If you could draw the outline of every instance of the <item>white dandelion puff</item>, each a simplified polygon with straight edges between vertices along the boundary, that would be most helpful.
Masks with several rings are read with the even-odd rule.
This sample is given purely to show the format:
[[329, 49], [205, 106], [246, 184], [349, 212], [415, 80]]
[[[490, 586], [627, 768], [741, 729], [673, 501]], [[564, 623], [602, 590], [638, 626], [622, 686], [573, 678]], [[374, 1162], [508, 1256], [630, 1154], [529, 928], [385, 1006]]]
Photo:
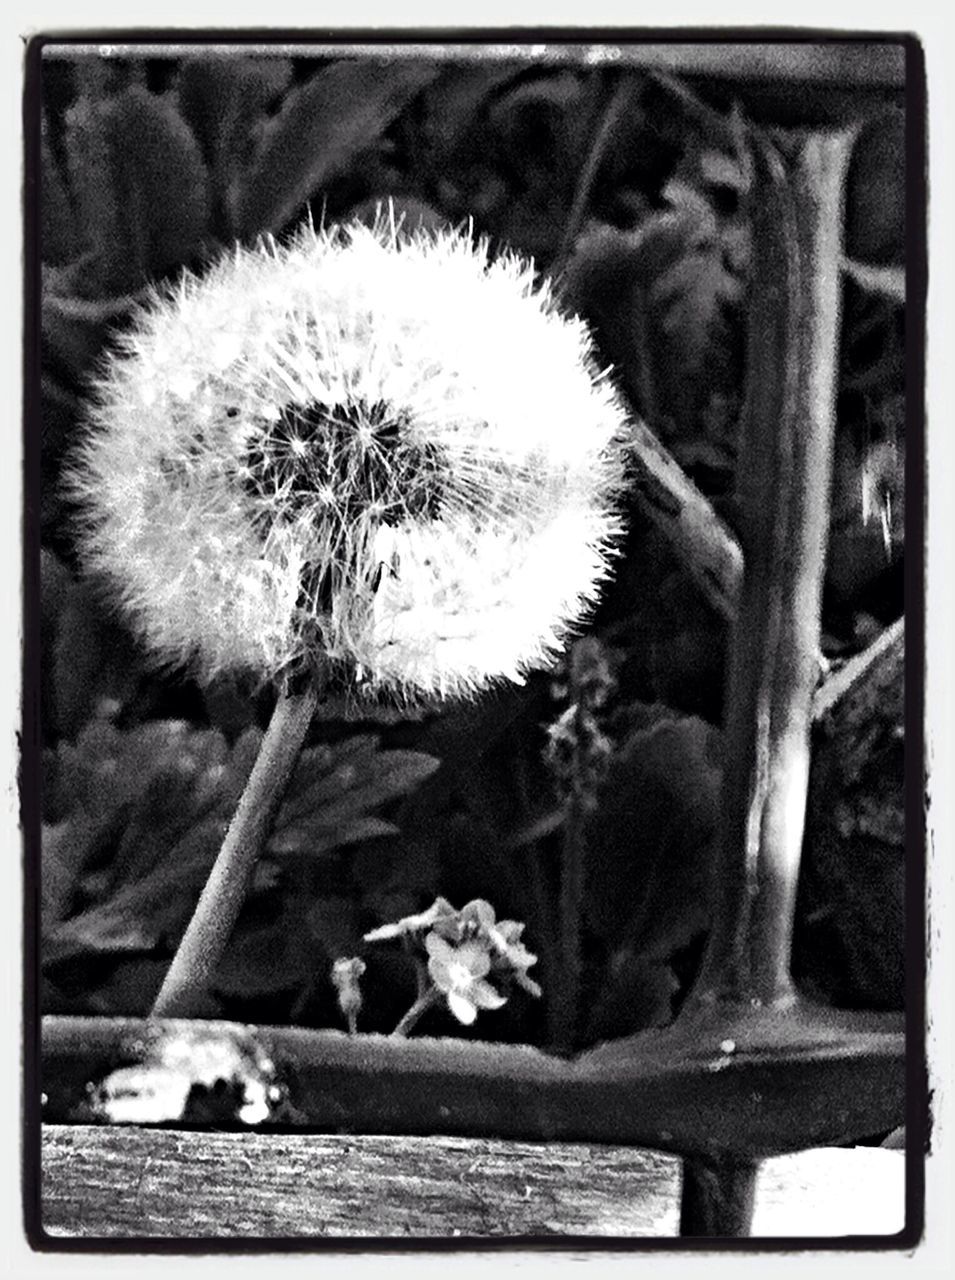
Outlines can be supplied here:
[[200, 677], [242, 668], [267, 679], [309, 664], [319, 653], [372, 691], [404, 697], [465, 695], [498, 678], [520, 679], [529, 668], [545, 663], [594, 601], [619, 535], [625, 416], [608, 377], [598, 372], [585, 324], [562, 313], [549, 286], [536, 280], [532, 263], [510, 252], [491, 259], [486, 244], [457, 231], [401, 233], [384, 217], [374, 229], [358, 225], [333, 233], [304, 227], [286, 247], [271, 241], [226, 255], [200, 279], [188, 274], [141, 309], [97, 385], [90, 432], [71, 469], [69, 485], [84, 514], [79, 539], [89, 567], [112, 581], [146, 644], [168, 662], [190, 663]]

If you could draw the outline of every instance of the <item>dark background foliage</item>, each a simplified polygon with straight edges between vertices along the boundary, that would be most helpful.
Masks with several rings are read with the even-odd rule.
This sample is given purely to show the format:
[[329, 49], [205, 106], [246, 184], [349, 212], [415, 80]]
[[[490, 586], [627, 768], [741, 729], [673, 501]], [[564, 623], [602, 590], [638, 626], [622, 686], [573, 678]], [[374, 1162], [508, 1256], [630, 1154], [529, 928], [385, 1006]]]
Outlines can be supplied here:
[[[84, 427], [83, 402], [104, 352], [148, 284], [202, 267], [233, 240], [285, 234], [301, 220], [369, 219], [387, 197], [411, 226], [472, 221], [477, 232], [534, 256], [541, 270], [556, 270], [565, 303], [585, 316], [624, 394], [732, 527], [737, 423], [744, 390], [749, 245], [748, 170], [742, 123], [761, 103], [736, 101], [723, 88], [637, 72], [523, 62], [284, 58], [240, 53], [173, 59], [72, 55], [62, 48], [45, 59], [40, 213], [43, 263], [42, 468], [43, 1001], [47, 1012], [145, 1013], [188, 919], [252, 760], [270, 698], [233, 680], [200, 689], [184, 674], [157, 673], [76, 558], [58, 471]], [[329, 972], [336, 957], [365, 956], [363, 1029], [388, 1030], [414, 997], [414, 969], [401, 949], [363, 946], [362, 933], [445, 896], [456, 904], [484, 896], [501, 915], [524, 920], [544, 1000], [517, 995], [479, 1022], [479, 1036], [547, 1043], [555, 966], [555, 918], [565, 811], [544, 747], [570, 696], [560, 669], [438, 713], [355, 720], [333, 705], [316, 723], [205, 1012], [245, 1020], [341, 1026]], [[707, 929], [713, 836], [718, 810], [725, 625], [699, 596], [665, 539], [632, 500], [626, 555], [589, 628], [615, 673], [601, 725], [614, 748], [586, 829], [584, 1043], [668, 1022], [692, 979]], [[831, 543], [824, 621], [826, 656], [838, 664], [902, 613], [903, 306], [846, 279]], [[885, 796], [863, 842], [808, 850], [795, 953], [799, 980], [814, 996], [857, 1007], [896, 1008], [902, 1001], [902, 833], [897, 823], [902, 745], [887, 743], [869, 779], [844, 782]], [[903, 262], [903, 115], [891, 99], [867, 109], [849, 183], [845, 245], [852, 258], [883, 267]], [[430, 1030], [461, 1031], [446, 1015], [432, 1013]], [[798, 103], [781, 123], [800, 124]]]

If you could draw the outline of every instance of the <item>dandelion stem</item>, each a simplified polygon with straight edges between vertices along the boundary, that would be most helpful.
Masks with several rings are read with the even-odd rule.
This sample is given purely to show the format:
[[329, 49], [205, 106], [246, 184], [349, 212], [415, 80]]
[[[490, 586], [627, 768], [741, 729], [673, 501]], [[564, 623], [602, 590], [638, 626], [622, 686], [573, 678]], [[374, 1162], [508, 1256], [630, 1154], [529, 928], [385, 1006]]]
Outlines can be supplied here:
[[301, 693], [281, 691], [255, 763], [199, 902], [152, 1008], [152, 1017], [185, 1017], [193, 1013], [224, 952], [245, 898], [253, 867], [264, 846], [291, 777], [322, 691], [320, 679], [313, 678]]
[[415, 1001], [414, 1003], [404, 1015], [391, 1033], [392, 1037], [407, 1038], [423, 1014], [440, 1001], [441, 994], [434, 986], [429, 986]]

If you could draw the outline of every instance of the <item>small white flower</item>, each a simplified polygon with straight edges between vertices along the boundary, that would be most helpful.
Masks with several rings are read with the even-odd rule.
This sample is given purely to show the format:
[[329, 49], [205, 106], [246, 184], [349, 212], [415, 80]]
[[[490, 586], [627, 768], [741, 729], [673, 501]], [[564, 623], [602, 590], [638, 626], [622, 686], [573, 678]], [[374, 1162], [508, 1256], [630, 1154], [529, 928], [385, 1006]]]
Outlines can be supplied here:
[[141, 310], [98, 383], [91, 433], [72, 469], [70, 486], [84, 512], [80, 541], [90, 567], [111, 580], [147, 644], [168, 662], [190, 662], [200, 677], [243, 667], [267, 679], [322, 652], [367, 690], [405, 697], [462, 695], [545, 662], [594, 599], [620, 529], [618, 498], [623, 472], [623, 413], [608, 380], [597, 372], [584, 323], [560, 313], [549, 287], [536, 283], [532, 264], [511, 254], [490, 260], [486, 246], [459, 232], [400, 234], [384, 220], [373, 230], [357, 225], [335, 234], [304, 227], [290, 244], [235, 249], [200, 279], [187, 275]]
[[485, 979], [491, 967], [490, 955], [480, 942], [472, 940], [455, 947], [434, 932], [425, 938], [425, 945], [429, 955], [428, 971], [435, 988], [445, 996], [450, 1010], [459, 1021], [470, 1026], [475, 1020], [479, 1009], [494, 1010], [503, 1007], [507, 1000]]

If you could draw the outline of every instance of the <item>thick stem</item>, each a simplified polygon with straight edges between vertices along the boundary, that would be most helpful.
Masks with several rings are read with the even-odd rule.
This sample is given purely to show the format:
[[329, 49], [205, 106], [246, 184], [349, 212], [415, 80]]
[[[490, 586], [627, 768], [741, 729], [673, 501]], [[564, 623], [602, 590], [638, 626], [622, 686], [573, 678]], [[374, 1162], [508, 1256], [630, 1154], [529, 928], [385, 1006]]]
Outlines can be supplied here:
[[711, 939], [693, 1001], [726, 998], [765, 1004], [786, 1003], [794, 998], [789, 969], [792, 926], [805, 812], [812, 693], [816, 684], [821, 589], [825, 563], [838, 338], [843, 180], [852, 142], [849, 134], [810, 136], [788, 173], [779, 155], [766, 143], [757, 144], [756, 260], [750, 337], [748, 398], [739, 471], [743, 500], [745, 574], [728, 688], [727, 759], [724, 781], [724, 820]]
[[225, 950], [245, 898], [253, 867], [265, 844], [298, 758], [321, 693], [317, 679], [312, 679], [301, 694], [280, 693], [256, 761], [207, 882], [152, 1009], [152, 1017], [186, 1017], [193, 1013]]
[[[825, 568], [840, 309], [840, 269], [844, 179], [851, 148], [851, 134], [809, 136], [788, 174], [778, 153], [756, 139], [757, 182], [747, 407], [739, 469], [743, 494], [745, 571], [728, 688], [723, 824], [714, 919], [701, 973], [683, 1015], [691, 1019], [702, 1003], [729, 1001], [750, 1006], [786, 1007], [797, 1000], [790, 972], [791, 943], [805, 815], [813, 693], [817, 678], [822, 580]], [[685, 1159], [680, 1233], [689, 1236], [740, 1236], [750, 1233], [757, 1161], [719, 1154]]]
[[749, 1235], [752, 1223], [759, 1162], [730, 1157], [714, 1158], [693, 1157], [683, 1160], [680, 1223], [679, 1233], [681, 1237], [713, 1238], [742, 1237]]

